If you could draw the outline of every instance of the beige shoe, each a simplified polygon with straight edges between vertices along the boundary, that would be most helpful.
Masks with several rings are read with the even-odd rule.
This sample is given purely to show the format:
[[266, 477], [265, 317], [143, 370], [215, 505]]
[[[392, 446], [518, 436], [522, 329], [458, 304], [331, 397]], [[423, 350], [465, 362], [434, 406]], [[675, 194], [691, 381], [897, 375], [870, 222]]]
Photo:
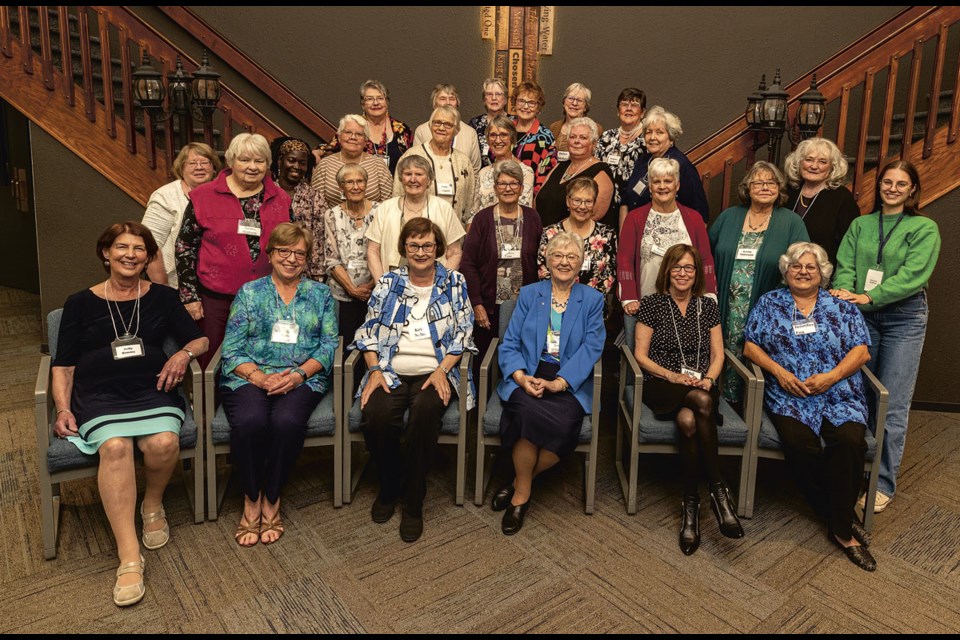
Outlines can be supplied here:
[[132, 585], [125, 586], [115, 585], [113, 592], [113, 598], [116, 605], [122, 607], [132, 605], [140, 601], [145, 596], [145, 586], [143, 577], [145, 560], [141, 554], [139, 562], [130, 562], [121, 564], [116, 573], [118, 580], [123, 575], [129, 573], [136, 573], [140, 575], [140, 581]]
[[[166, 518], [165, 511], [162, 504], [159, 511], [147, 514], [143, 513], [143, 506], [141, 503], [141, 515], [144, 527], [142, 538], [143, 545], [150, 550], [156, 550], [166, 545], [170, 538], [170, 530]], [[164, 520], [164, 525], [161, 529], [153, 531], [147, 531], [146, 526], [160, 520]]]
[[[884, 511], [893, 499], [893, 496], [890, 496], [878, 490], [875, 495], [874, 513], [877, 514]], [[864, 492], [859, 498], [857, 502], [857, 508], [863, 513], [866, 507], [866, 495]]]

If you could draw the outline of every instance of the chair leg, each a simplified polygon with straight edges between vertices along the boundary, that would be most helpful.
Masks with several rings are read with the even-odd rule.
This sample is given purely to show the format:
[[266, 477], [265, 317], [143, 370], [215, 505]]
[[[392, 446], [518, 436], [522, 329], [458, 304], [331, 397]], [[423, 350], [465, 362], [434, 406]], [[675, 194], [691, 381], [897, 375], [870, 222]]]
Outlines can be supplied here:
[[457, 506], [463, 506], [465, 498], [466, 460], [466, 438], [465, 434], [466, 428], [466, 422], [465, 417], [461, 412], [461, 423], [460, 427], [461, 431], [457, 443], [457, 464], [456, 493], [455, 502]]
[[585, 467], [585, 513], [589, 515], [593, 514], [595, 501], [596, 469], [596, 449], [592, 447], [590, 451], [586, 454]]
[[205, 473], [207, 481], [207, 518], [211, 521], [216, 521], [218, 517], [218, 511], [219, 503], [217, 499], [217, 473], [216, 454], [215, 447], [212, 443], [208, 442], [206, 454], [206, 468]]
[[43, 545], [43, 555], [46, 560], [54, 560], [57, 555], [57, 542], [59, 519], [59, 509], [60, 505], [59, 492], [54, 496], [54, 488], [47, 473], [42, 473], [40, 490], [41, 508], [41, 521]]
[[[486, 448], [483, 443], [482, 432], [477, 440], [475, 471], [475, 483], [474, 502], [475, 506], [482, 506], [484, 499], [484, 495], [486, 486], [484, 482], [484, 470], [486, 454]], [[482, 430], [482, 425], [478, 425], [478, 430]]]

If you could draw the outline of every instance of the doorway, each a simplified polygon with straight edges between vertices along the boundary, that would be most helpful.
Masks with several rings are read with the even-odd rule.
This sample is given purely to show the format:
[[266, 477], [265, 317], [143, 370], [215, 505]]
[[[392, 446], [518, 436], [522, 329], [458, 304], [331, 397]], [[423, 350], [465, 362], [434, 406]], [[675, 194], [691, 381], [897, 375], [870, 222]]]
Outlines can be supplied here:
[[29, 120], [4, 101], [0, 99], [0, 228], [4, 243], [4, 251], [0, 251], [0, 285], [39, 294], [39, 272], [35, 212], [33, 191]]

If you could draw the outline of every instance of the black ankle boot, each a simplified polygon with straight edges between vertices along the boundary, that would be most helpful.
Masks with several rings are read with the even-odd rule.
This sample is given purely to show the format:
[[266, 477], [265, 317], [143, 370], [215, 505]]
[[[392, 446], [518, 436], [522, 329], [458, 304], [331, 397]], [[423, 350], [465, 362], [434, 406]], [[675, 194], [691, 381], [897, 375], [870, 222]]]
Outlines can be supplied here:
[[722, 534], [726, 537], [733, 538], [741, 538], [745, 535], [736, 513], [736, 509], [733, 501], [729, 494], [729, 490], [721, 483], [710, 484], [711, 507], [717, 519], [718, 525]]
[[682, 551], [685, 555], [692, 555], [698, 548], [700, 543], [699, 518], [700, 501], [698, 495], [690, 495], [683, 498], [681, 509], [681, 525], [679, 537], [679, 544]]

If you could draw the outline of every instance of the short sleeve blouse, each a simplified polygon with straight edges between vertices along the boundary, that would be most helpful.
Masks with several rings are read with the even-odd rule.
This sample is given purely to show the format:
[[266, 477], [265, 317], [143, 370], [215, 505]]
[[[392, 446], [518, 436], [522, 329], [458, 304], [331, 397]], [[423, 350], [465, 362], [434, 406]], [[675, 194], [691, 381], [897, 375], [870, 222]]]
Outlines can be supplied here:
[[[710, 365], [711, 329], [720, 324], [719, 310], [716, 301], [708, 297], [693, 297], [688, 305], [686, 316], [682, 315], [678, 307], [669, 294], [652, 294], [642, 299], [638, 314], [639, 322], [653, 329], [648, 355], [656, 364], [673, 372], [680, 373], [683, 366], [696, 370], [702, 375], [706, 374]], [[650, 374], [644, 373], [645, 380], [651, 378]]]

